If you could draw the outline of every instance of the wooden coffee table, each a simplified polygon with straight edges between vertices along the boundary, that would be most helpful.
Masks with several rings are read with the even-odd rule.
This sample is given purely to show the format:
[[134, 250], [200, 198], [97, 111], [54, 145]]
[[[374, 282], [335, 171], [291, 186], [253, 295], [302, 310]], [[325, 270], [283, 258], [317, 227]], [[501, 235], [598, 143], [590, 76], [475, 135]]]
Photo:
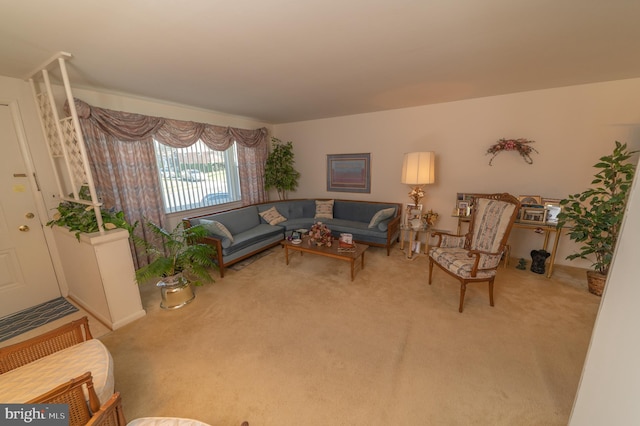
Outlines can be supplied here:
[[301, 244], [295, 244], [288, 240], [280, 241], [285, 250], [286, 265], [289, 265], [289, 250], [301, 252], [299, 254], [309, 253], [327, 257], [333, 258], [350, 262], [351, 270], [351, 279], [353, 282], [355, 275], [355, 262], [359, 257], [361, 260], [361, 269], [364, 269], [364, 253], [370, 247], [367, 245], [359, 243], [355, 243], [355, 251], [338, 251], [339, 245], [337, 240], [334, 241], [331, 247], [319, 246], [313, 243], [310, 244], [308, 236], [303, 236]]

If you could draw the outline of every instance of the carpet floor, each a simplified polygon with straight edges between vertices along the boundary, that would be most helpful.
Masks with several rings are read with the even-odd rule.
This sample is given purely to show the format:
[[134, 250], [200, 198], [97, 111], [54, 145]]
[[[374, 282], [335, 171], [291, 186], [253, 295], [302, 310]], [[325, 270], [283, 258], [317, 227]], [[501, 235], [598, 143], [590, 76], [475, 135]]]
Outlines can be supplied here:
[[489, 307], [486, 283], [468, 286], [464, 313], [458, 313], [459, 282], [435, 269], [433, 286], [427, 285], [428, 263], [424, 254], [409, 262], [396, 246], [388, 258], [384, 249], [372, 248], [365, 254], [365, 268], [350, 282], [348, 262], [311, 255], [294, 255], [286, 267], [283, 250], [277, 248], [274, 253], [197, 290], [195, 301], [175, 311], [160, 310], [160, 292], [152, 285], [140, 286], [146, 317], [100, 337], [114, 357], [116, 390], [121, 391], [126, 419], [150, 416], [191, 417], [215, 425], [238, 425], [245, 420], [254, 425], [564, 425], [568, 421], [600, 300], [587, 291], [583, 270], [559, 266], [551, 279], [511, 266], [499, 269], [495, 287], [495, 307]]

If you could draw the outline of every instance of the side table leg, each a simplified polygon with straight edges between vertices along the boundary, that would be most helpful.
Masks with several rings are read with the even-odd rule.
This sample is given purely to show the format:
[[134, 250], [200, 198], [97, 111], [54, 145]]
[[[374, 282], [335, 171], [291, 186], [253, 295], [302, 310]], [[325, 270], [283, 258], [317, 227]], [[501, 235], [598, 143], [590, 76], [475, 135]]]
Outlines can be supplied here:
[[289, 256], [288, 246], [285, 245], [285, 253], [286, 265], [290, 264], [289, 263], [289, 258], [288, 254]]
[[409, 237], [408, 246], [407, 251], [408, 249], [407, 257], [408, 259], [412, 259], [413, 253], [413, 244], [415, 236], [414, 233], [413, 229], [410, 229], [409, 232]]
[[555, 261], [555, 257], [557, 252], [557, 248], [559, 240], [561, 233], [561, 229], [556, 229], [556, 233], [553, 244], [551, 255], [549, 259], [550, 259], [549, 266], [546, 277], [549, 278], [552, 276]]

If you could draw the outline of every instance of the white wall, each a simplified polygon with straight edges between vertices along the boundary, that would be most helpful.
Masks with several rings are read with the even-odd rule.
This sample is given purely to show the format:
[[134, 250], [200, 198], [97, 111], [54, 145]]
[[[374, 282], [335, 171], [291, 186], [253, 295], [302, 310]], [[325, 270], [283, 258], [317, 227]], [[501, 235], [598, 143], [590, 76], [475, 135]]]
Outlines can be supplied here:
[[[594, 171], [593, 166], [601, 156], [609, 154], [613, 149], [615, 140], [626, 142], [636, 150], [640, 145], [640, 79], [618, 81], [520, 93], [434, 105], [279, 125], [274, 125], [274, 135], [284, 141], [293, 141], [297, 169], [301, 172], [300, 187], [291, 197], [324, 197], [362, 199], [408, 203], [408, 187], [399, 183], [403, 153], [413, 151], [436, 151], [436, 183], [426, 187], [427, 197], [422, 203], [442, 215], [436, 227], [455, 230], [455, 219], [451, 217], [456, 192], [508, 192], [514, 195], [540, 195], [550, 198], [562, 198], [571, 193], [583, 191], [590, 184]], [[370, 194], [326, 192], [326, 154], [371, 152], [372, 190]], [[533, 164], [528, 166], [516, 152], [503, 152], [488, 166], [490, 156], [485, 155], [487, 148], [501, 138], [524, 138], [537, 141], [533, 145], [540, 153], [532, 155]], [[540, 248], [543, 239], [532, 231], [514, 230], [512, 237], [512, 255], [528, 258], [530, 250]], [[561, 239], [557, 263], [568, 263], [565, 258], [576, 246], [565, 236]], [[570, 265], [589, 267], [589, 262], [573, 261]]]
[[640, 368], [637, 363], [640, 358], [640, 334], [637, 329], [640, 322], [640, 311], [637, 306], [640, 296], [640, 284], [637, 270], [638, 254], [638, 236], [640, 236], [640, 174], [637, 173], [628, 204], [623, 226], [595, 325], [579, 388], [570, 421], [570, 425], [580, 426], [613, 425], [640, 425], [640, 405], [637, 400], [640, 393]]

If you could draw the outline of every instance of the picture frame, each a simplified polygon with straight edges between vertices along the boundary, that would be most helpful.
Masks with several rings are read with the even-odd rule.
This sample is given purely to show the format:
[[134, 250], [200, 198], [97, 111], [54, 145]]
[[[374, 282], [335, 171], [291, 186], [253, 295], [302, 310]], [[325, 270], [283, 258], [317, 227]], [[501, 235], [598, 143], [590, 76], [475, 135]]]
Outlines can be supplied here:
[[457, 211], [457, 215], [462, 217], [466, 217], [470, 215], [471, 206], [471, 202], [468, 200], [458, 200], [456, 205]]
[[518, 200], [521, 204], [522, 205], [538, 205], [542, 206], [542, 197], [539, 195], [519, 195]]
[[557, 202], [545, 202], [546, 218], [546, 222], [551, 223], [558, 223], [558, 216], [562, 211], [562, 206]]
[[535, 208], [523, 207], [521, 210], [521, 216], [520, 221], [530, 223], [544, 223], [546, 220], [546, 208]]
[[407, 204], [405, 207], [404, 214], [403, 223], [405, 227], [411, 227], [413, 220], [417, 219], [421, 220], [422, 212], [422, 204], [419, 204], [417, 207], [413, 204]]
[[371, 193], [371, 187], [370, 153], [360, 153], [356, 154], [327, 154], [327, 192], [336, 192]]

